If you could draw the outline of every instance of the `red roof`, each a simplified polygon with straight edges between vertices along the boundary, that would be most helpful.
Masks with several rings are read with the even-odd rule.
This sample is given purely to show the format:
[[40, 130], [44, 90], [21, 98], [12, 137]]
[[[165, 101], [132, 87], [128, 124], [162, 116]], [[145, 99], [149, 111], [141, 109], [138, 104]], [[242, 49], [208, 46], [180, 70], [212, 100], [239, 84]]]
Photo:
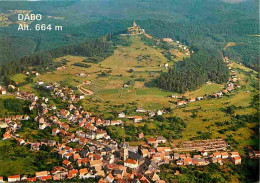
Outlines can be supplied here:
[[67, 160], [65, 160], [64, 159], [63, 164], [67, 165], [66, 166], [70, 164], [71, 162]]
[[240, 160], [242, 158], [240, 156], [236, 156], [235, 158], [234, 156], [234, 160]]
[[48, 175], [48, 176], [41, 177], [41, 180], [45, 181], [48, 180], [52, 179], [52, 175]]
[[17, 178], [15, 179], [19, 178], [20, 180], [20, 175], [11, 175], [13, 176], [8, 176], [8, 180], [10, 178]]
[[79, 170], [80, 174], [84, 174], [88, 173], [88, 169], [86, 168], [81, 169]]
[[131, 159], [127, 159], [125, 162], [125, 163], [132, 164], [137, 164], [137, 161]]

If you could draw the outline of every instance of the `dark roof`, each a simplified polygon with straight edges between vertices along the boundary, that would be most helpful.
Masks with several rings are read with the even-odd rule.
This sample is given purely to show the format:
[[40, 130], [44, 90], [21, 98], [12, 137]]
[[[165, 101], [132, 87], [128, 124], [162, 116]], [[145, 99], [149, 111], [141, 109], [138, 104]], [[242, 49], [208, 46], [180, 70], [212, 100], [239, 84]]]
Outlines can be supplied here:
[[129, 151], [128, 153], [128, 157], [131, 159], [138, 160], [141, 158], [141, 155], [138, 153], [133, 152]]

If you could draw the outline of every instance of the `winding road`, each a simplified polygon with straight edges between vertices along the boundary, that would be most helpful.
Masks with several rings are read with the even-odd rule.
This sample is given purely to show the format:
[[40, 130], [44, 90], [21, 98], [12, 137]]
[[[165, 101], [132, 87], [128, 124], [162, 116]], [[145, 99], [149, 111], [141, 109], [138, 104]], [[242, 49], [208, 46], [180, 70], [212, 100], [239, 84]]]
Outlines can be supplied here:
[[84, 85], [89, 85], [93, 82], [89, 81], [84, 81], [83, 83], [77, 86], [78, 90], [85, 95], [88, 95], [86, 96], [94, 94], [94, 92], [90, 90], [83, 88]]

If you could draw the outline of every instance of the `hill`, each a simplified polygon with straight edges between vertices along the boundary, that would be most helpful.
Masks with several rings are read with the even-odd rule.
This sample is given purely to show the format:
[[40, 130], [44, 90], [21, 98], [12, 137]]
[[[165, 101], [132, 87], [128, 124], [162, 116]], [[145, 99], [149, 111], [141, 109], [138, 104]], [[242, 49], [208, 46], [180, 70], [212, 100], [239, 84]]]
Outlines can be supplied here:
[[[15, 5], [9, 2], [2, 2], [1, 11], [6, 13], [11, 9], [30, 9], [37, 13], [41, 13], [46, 16], [66, 17], [59, 20], [45, 18], [43, 22], [56, 23], [64, 26], [64, 31], [57, 33], [39, 32], [35, 34], [22, 33], [18, 33], [16, 25], [0, 28], [0, 33], [1, 37], [8, 35], [17, 38], [24, 38], [32, 41], [37, 45], [37, 49], [33, 49], [21, 50], [20, 55], [51, 49], [63, 45], [78, 43], [90, 38], [96, 38], [109, 33], [123, 30], [130, 25], [133, 19], [136, 19], [140, 25], [146, 29], [156, 37], [171, 37], [180, 41], [185, 42], [190, 45], [210, 47], [220, 50], [224, 48], [228, 42], [244, 43], [239, 45], [225, 49], [224, 54], [229, 57], [238, 61], [242, 62], [251, 68], [258, 69], [258, 64], [259, 59], [258, 52], [259, 49], [258, 38], [250, 35], [259, 35], [258, 25], [259, 21], [258, 10], [258, 2], [254, 0], [243, 1], [239, 3], [229, 3], [221, 0], [204, 2], [190, 0], [186, 1], [176, 0], [172, 1], [168, 0], [161, 3], [153, 1], [138, 1], [134, 0], [121, 2], [121, 1], [102, 0], [98, 1], [77, 1], [61, 2], [57, 1], [40, 3], [30, 2], [23, 3], [19, 2]], [[9, 50], [10, 58], [5, 57], [1, 58], [0, 63], [8, 62], [16, 57], [15, 49]], [[3, 42], [3, 48], [7, 47], [8, 42]], [[19, 49], [19, 43], [14, 43]]]
[[[109, 35], [93, 41], [59, 48], [47, 53], [52, 56], [47, 60], [37, 59], [37, 55], [23, 60], [25, 64], [24, 70], [29, 72], [5, 75], [16, 86], [22, 91], [34, 93], [41, 97], [40, 102], [45, 97], [49, 98], [48, 105], [57, 107], [57, 112], [66, 109], [70, 101], [59, 99], [52, 91], [45, 88], [55, 82], [59, 83], [63, 92], [73, 90], [76, 96], [85, 95], [82, 99], [72, 104], [91, 113], [90, 119], [99, 119], [103, 121], [109, 120], [114, 121], [121, 120], [123, 124], [115, 126], [111, 125], [99, 127], [107, 131], [107, 134], [119, 144], [126, 141], [133, 146], [142, 145], [147, 146], [146, 141], [151, 138], [162, 136], [166, 138], [166, 143], [159, 145], [172, 148], [181, 147], [183, 142], [188, 141], [218, 139], [223, 139], [228, 143], [230, 151], [238, 151], [242, 158], [242, 165], [234, 165], [230, 160], [225, 160], [224, 165], [212, 164], [205, 166], [178, 166], [173, 162], [160, 166], [160, 177], [168, 182], [179, 181], [197, 182], [201, 181], [212, 182], [216, 181], [227, 182], [251, 182], [257, 180], [256, 173], [258, 165], [256, 159], [249, 158], [248, 154], [251, 149], [257, 150], [259, 142], [258, 127], [259, 115], [257, 98], [258, 86], [257, 72], [232, 60], [225, 61], [229, 68], [229, 79], [236, 87], [221, 96], [216, 95], [227, 87], [225, 83], [218, 84], [210, 82], [204, 84], [193, 91], [188, 91], [183, 94], [170, 92], [154, 87], [149, 87], [144, 84], [166, 73], [168, 68], [182, 63], [188, 65], [192, 63], [192, 56], [199, 52], [192, 53], [191, 48], [174, 41], [169, 43], [155, 38], [147, 38], [142, 35], [122, 35]], [[0, 142], [0, 150], [8, 149], [12, 153], [2, 155], [7, 157], [3, 163], [7, 166], [0, 170], [2, 175], [23, 174], [34, 175], [34, 171], [51, 170], [52, 167], [60, 164], [62, 160], [58, 155], [50, 150], [54, 147], [42, 148], [34, 155], [26, 146], [19, 146], [8, 140]], [[64, 136], [53, 136], [50, 126], [43, 130], [38, 129], [38, 123], [33, 121], [37, 110], [29, 111], [24, 102], [9, 95], [0, 95], [1, 117], [14, 114], [19, 114], [23, 111], [32, 118], [28, 121], [22, 121], [23, 127], [19, 132], [20, 138], [27, 139], [31, 141], [39, 141], [43, 139], [51, 139], [62, 142]], [[69, 133], [75, 133], [81, 128], [75, 123], [63, 118], [61, 122], [69, 126]], [[75, 148], [80, 147], [77, 143], [71, 142], [67, 145]], [[20, 154], [13, 158], [13, 151], [18, 152], [22, 151], [24, 155]], [[52, 108], [47, 116], [54, 116], [56, 112]], [[177, 105], [180, 100], [186, 101], [187, 105]], [[36, 70], [41, 74], [36, 76], [31, 73]], [[118, 118], [122, 111], [126, 117]], [[180, 171], [180, 176], [175, 175], [176, 170]], [[137, 116], [141, 121], [133, 121]], [[144, 134], [144, 138], [139, 138], [140, 134]], [[189, 154], [199, 154], [194, 151]], [[35, 81], [41, 81], [42, 85]], [[86, 133], [89, 129], [83, 129]], [[158, 44], [154, 45], [155, 40]], [[16, 164], [20, 165], [13, 168]], [[72, 97], [71, 93], [67, 95]]]

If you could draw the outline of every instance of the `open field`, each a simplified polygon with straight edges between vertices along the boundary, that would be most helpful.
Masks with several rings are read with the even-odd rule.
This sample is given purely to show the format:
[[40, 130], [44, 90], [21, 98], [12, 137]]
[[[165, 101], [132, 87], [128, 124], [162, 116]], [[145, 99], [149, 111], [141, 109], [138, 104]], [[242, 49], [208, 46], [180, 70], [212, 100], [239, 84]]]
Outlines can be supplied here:
[[10, 79], [16, 82], [16, 83], [20, 83], [24, 82], [26, 77], [23, 73], [18, 73], [20, 74], [16, 74], [10, 77]]

